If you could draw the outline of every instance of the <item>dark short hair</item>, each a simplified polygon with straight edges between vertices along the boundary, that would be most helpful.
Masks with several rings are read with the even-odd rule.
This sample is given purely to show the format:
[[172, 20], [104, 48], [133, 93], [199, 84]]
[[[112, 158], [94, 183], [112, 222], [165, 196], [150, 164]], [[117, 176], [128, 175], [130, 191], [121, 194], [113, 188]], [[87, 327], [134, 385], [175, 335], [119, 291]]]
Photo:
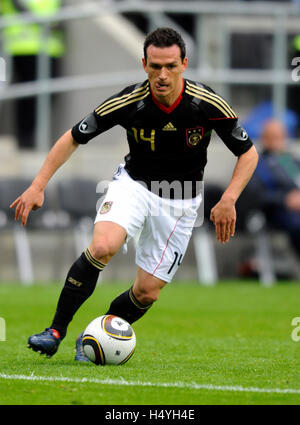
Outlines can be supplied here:
[[149, 34], [147, 36], [144, 43], [144, 57], [147, 62], [147, 49], [150, 45], [154, 45], [156, 47], [169, 47], [175, 44], [180, 48], [180, 54], [182, 62], [186, 56], [186, 48], [185, 43], [180, 34], [171, 28], [165, 27], [160, 27], [155, 30]]

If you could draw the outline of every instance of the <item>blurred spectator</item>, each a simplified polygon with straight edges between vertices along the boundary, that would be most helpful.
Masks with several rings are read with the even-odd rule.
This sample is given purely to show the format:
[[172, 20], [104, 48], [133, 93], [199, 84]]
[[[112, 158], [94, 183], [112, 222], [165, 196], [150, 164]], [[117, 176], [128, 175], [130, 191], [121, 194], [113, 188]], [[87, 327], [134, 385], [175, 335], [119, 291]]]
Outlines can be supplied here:
[[[55, 75], [56, 59], [62, 56], [64, 52], [64, 45], [61, 31], [57, 26], [51, 24], [49, 34], [45, 37], [43, 33], [43, 26], [35, 23], [26, 24], [20, 19], [17, 23], [3, 29], [3, 46], [5, 54], [12, 58], [12, 76], [11, 81], [15, 83], [32, 81], [37, 78], [37, 72], [38, 54], [45, 53], [51, 57], [49, 74], [51, 76]], [[19, 147], [24, 148], [32, 148], [34, 145], [34, 140], [36, 101], [36, 97], [27, 97], [16, 100], [16, 107], [15, 114], [16, 122], [15, 126], [16, 136]], [[1, 0], [0, 8], [2, 16], [17, 16], [23, 13], [31, 13], [37, 16], [53, 15], [59, 11], [61, 4], [61, 0]]]
[[286, 129], [280, 121], [273, 119], [265, 123], [261, 136], [262, 150], [257, 168], [250, 184], [250, 188], [254, 190], [266, 215], [268, 224], [272, 227], [286, 231], [289, 236], [292, 245], [300, 259], [300, 161], [291, 154], [287, 148], [287, 138]]

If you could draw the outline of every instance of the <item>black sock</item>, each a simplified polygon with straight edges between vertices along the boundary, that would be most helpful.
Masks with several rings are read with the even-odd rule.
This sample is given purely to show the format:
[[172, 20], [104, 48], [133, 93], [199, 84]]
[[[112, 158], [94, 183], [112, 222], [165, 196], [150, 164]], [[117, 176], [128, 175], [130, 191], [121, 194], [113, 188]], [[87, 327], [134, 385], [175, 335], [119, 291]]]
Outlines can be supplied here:
[[110, 314], [118, 316], [122, 318], [131, 324], [139, 319], [146, 313], [153, 303], [146, 306], [141, 304], [134, 295], [131, 286], [131, 288], [123, 293], [113, 300], [106, 314]]
[[87, 248], [75, 262], [71, 267], [67, 275], [66, 281], [59, 298], [55, 315], [52, 323], [50, 327], [56, 329], [60, 334], [61, 338], [65, 337], [68, 325], [71, 321], [74, 315], [83, 303], [88, 299], [95, 289], [100, 271], [106, 266], [93, 257]]

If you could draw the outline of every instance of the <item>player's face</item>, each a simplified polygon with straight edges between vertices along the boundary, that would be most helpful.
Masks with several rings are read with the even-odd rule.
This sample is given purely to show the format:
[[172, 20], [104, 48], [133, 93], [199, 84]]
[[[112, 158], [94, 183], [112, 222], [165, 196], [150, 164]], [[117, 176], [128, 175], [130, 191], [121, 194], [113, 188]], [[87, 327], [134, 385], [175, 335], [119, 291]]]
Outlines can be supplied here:
[[170, 106], [177, 98], [180, 94], [182, 89], [182, 74], [185, 70], [187, 66], [187, 57], [182, 61], [181, 59], [179, 46], [175, 45], [162, 48], [151, 45], [147, 48], [147, 61], [143, 57], [143, 65], [148, 77], [153, 94], [160, 102]]

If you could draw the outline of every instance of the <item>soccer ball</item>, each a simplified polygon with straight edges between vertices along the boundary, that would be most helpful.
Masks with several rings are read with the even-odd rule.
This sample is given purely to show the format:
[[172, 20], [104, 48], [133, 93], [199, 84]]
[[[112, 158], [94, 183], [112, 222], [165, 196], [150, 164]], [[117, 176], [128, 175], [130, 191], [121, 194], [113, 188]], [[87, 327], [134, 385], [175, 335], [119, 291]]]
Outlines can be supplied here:
[[112, 364], [116, 365], [123, 364], [128, 361], [134, 352], [136, 344], [136, 337], [133, 329], [129, 323], [120, 317], [113, 315], [103, 315], [93, 320], [85, 329], [82, 340], [83, 349], [89, 360], [98, 365]]

